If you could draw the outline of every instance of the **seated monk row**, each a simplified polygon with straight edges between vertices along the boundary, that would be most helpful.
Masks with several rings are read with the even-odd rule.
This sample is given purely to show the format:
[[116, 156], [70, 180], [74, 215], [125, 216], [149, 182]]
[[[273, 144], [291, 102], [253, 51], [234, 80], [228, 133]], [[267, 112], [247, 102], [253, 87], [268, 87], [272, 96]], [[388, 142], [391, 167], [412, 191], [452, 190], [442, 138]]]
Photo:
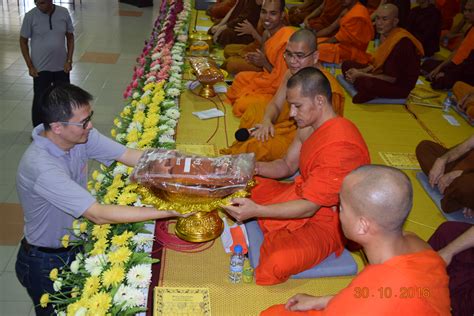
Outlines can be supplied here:
[[330, 26], [340, 15], [343, 10], [340, 0], [324, 0], [323, 3], [312, 12], [308, 15], [306, 17], [303, 22], [304, 23], [304, 27], [315, 32], [317, 32]]
[[413, 199], [413, 189], [408, 177], [398, 169], [386, 166], [366, 165], [354, 170], [344, 179], [340, 194], [340, 221], [345, 236], [361, 245], [368, 259], [369, 263], [351, 282], [348, 286], [335, 295], [318, 297], [302, 294], [298, 294], [290, 298], [286, 304], [273, 306], [261, 313], [262, 316], [313, 315], [450, 315], [450, 300], [445, 262], [427, 243], [414, 234], [403, 232], [403, 225], [412, 207]]
[[[415, 86], [420, 72], [420, 59], [423, 54], [423, 48], [420, 42], [416, 38], [403, 28], [398, 28], [398, 10], [396, 6], [392, 4], [387, 4], [380, 7], [376, 13], [376, 27], [377, 31], [380, 35], [381, 44], [376, 51], [372, 62], [367, 65], [360, 64], [352, 61], [347, 61], [342, 64], [342, 71], [344, 76], [348, 82], [352, 83], [357, 91], [353, 98], [353, 103], [364, 103], [376, 98], [406, 98]], [[403, 67], [399, 66], [403, 62]]]
[[289, 24], [293, 26], [299, 26], [303, 23], [305, 18], [315, 10], [322, 5], [324, 1], [322, 0], [303, 0], [305, 1], [301, 4], [292, 6], [288, 11]]
[[[343, 10], [341, 16], [328, 27], [316, 32], [316, 36], [318, 40], [319, 47], [318, 49], [320, 54], [319, 59], [324, 62], [333, 63], [340, 63], [346, 60], [352, 60], [361, 63], [369, 63], [371, 56], [366, 52], [369, 42], [374, 38], [374, 33], [372, 24], [369, 13], [366, 7], [360, 4], [358, 0], [342, 0], [342, 6]], [[330, 35], [335, 33], [335, 36]]]
[[260, 16], [265, 30], [262, 39], [264, 43], [264, 50], [252, 54], [252, 59], [264, 69], [260, 72], [254, 72], [246, 71], [238, 73], [233, 82], [226, 95], [233, 107], [233, 113], [240, 117], [251, 103], [264, 101], [268, 102], [276, 91], [287, 69], [283, 56], [284, 51], [289, 38], [294, 32], [296, 28], [290, 27], [285, 27], [283, 23], [285, 2], [284, 0], [265, 0], [262, 6]]
[[[422, 68], [426, 74], [426, 78], [431, 82], [431, 87], [434, 89], [451, 89], [456, 81], [462, 81], [474, 86], [474, 28], [471, 27], [458, 48], [452, 52], [448, 58], [444, 61], [436, 60], [428, 60], [423, 63]], [[474, 23], [474, 0], [467, 0], [464, 9], [464, 17], [470, 24]]]
[[[300, 70], [306, 67], [318, 67], [318, 52], [314, 34], [308, 30], [302, 29], [292, 34], [286, 46], [284, 56], [288, 69], [285, 73], [282, 81], [275, 94], [269, 102], [252, 103], [245, 111], [241, 118], [239, 128], [244, 128], [248, 129], [257, 127], [257, 129], [251, 132], [251, 137], [245, 141], [235, 141], [230, 148], [220, 150], [224, 154], [234, 154], [250, 152], [255, 152], [257, 161], [270, 161], [283, 158], [286, 153], [296, 134], [296, 125], [294, 120], [289, 116], [290, 112], [290, 107], [286, 101], [287, 85], [289, 78]], [[329, 74], [323, 69], [320, 69], [330, 81], [332, 93], [332, 105], [335, 112], [341, 116], [343, 115], [344, 99], [344, 92], [333, 76]]]
[[[243, 198], [233, 199], [232, 204], [224, 207], [229, 214], [237, 220], [241, 221], [251, 218], [257, 218], [264, 236], [260, 251], [260, 260], [255, 271], [256, 284], [269, 285], [285, 282], [290, 276], [306, 270], [316, 265], [333, 253], [340, 255], [344, 247], [341, 237], [337, 209], [340, 187], [343, 179], [351, 170], [370, 162], [367, 146], [356, 126], [348, 120], [337, 116], [331, 105], [331, 88], [329, 82], [322, 72], [314, 67], [308, 67], [299, 71], [287, 81], [286, 99], [290, 107], [290, 115], [295, 119], [298, 129], [295, 137], [284, 158], [268, 162], [256, 162], [257, 185], [251, 190], [251, 199]], [[299, 169], [300, 175], [292, 182], [281, 182], [274, 180], [291, 176]]]

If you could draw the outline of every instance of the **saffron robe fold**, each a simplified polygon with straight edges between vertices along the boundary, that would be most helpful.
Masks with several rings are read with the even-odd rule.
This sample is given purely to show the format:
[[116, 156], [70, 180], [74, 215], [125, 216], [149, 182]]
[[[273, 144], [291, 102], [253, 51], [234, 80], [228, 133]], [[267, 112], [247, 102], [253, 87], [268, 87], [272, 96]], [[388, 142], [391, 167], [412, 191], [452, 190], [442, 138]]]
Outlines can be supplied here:
[[446, 265], [440, 256], [432, 250], [426, 250], [418, 252], [396, 256], [383, 263], [366, 266], [362, 272], [345, 288], [331, 299], [326, 309], [318, 311], [314, 310], [305, 312], [291, 312], [285, 309], [284, 305], [275, 305], [262, 312], [260, 316], [311, 315], [338, 315], [385, 315], [389, 316], [408, 315], [450, 315], [450, 304], [448, 284], [448, 277], [446, 271]]
[[[255, 152], [257, 161], [272, 161], [278, 159], [283, 158], [287, 152], [288, 148], [292, 142], [296, 133], [297, 128], [294, 120], [289, 117], [290, 106], [285, 102], [281, 112], [274, 124], [275, 136], [270, 138], [266, 141], [262, 142], [253, 137], [244, 142], [236, 141], [229, 148], [221, 149], [220, 154], [234, 154]], [[265, 112], [268, 103], [254, 103], [247, 108], [240, 120], [240, 124], [239, 128], [251, 128], [262, 122]], [[344, 92], [342, 88], [334, 77], [324, 69], [320, 68], [330, 82], [332, 93], [332, 105], [334, 110], [339, 116], [343, 116], [344, 104]]]
[[343, 249], [338, 213], [330, 208], [339, 204], [339, 192], [343, 179], [349, 172], [362, 165], [370, 163], [368, 149], [360, 133], [355, 125], [345, 118], [337, 117], [325, 122], [304, 141], [301, 148], [299, 159], [299, 174], [292, 183], [257, 177], [257, 185], [251, 190], [251, 197], [256, 203], [266, 205], [304, 199], [321, 206], [312, 217], [299, 219], [279, 219], [263, 218], [258, 221], [264, 235], [264, 239], [260, 249], [260, 261], [255, 271], [256, 283], [260, 285], [268, 285], [280, 283], [286, 281], [290, 276], [306, 270], [316, 265], [334, 252], [339, 256]]
[[[470, 94], [474, 94], [474, 86], [473, 86], [461, 81], [457, 81], [454, 85], [452, 90], [456, 98], [456, 100], [461, 101], [466, 95]], [[468, 101], [466, 105], [465, 106], [465, 112], [469, 117], [472, 120], [474, 120], [474, 100], [469, 99], [473, 101]]]
[[233, 113], [239, 117], [243, 114], [250, 104], [264, 100], [268, 103], [278, 88], [282, 80], [287, 69], [287, 66], [283, 56], [289, 37], [297, 30], [293, 27], [283, 27], [272, 36], [266, 40], [264, 47], [264, 52], [268, 61], [272, 64], [273, 68], [271, 72], [264, 70], [260, 72], [252, 72], [246, 71], [238, 73], [227, 93], [227, 97], [233, 106]]
[[[340, 63], [345, 60], [352, 60], [361, 63], [368, 63], [371, 59], [371, 55], [366, 52], [369, 42], [374, 38], [374, 28], [367, 8], [358, 2], [339, 20], [339, 29], [335, 36], [338, 42], [339, 43], [322, 43], [318, 45], [319, 56], [319, 60], [330, 63]], [[317, 42], [322, 42], [328, 38], [320, 38]]]
[[329, 0], [325, 0], [323, 8], [321, 14], [317, 17], [309, 19], [308, 23], [311, 29], [316, 30], [314, 31], [319, 31], [327, 27], [337, 19], [341, 13], [343, 9], [339, 1]]

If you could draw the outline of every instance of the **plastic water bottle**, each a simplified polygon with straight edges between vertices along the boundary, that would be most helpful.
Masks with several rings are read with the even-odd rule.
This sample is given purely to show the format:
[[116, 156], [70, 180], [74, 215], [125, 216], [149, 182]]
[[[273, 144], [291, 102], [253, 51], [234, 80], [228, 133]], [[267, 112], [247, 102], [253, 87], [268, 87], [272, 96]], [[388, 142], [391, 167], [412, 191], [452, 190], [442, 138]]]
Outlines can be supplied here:
[[443, 112], [449, 112], [450, 107], [454, 105], [455, 105], [455, 101], [453, 99], [453, 95], [451, 91], [447, 93], [447, 95], [443, 102]]
[[231, 256], [230, 262], [229, 281], [232, 283], [240, 283], [242, 279], [242, 276], [244, 261], [243, 249], [241, 245], [237, 244], [234, 248], [234, 250]]
[[446, 36], [444, 36], [442, 40], [442, 45], [443, 47], [447, 47], [449, 43], [449, 38]]

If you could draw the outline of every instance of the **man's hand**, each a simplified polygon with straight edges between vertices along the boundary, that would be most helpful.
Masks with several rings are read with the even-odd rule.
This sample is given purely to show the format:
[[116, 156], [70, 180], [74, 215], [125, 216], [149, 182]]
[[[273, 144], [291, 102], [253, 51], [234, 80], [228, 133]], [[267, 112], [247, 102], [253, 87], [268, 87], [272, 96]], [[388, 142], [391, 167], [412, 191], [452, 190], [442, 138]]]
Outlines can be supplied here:
[[460, 176], [463, 172], [462, 170], [455, 170], [445, 174], [439, 178], [438, 185], [438, 189], [443, 195], [446, 189], [456, 178]]
[[264, 120], [261, 124], [257, 124], [254, 126], [258, 128], [250, 134], [257, 139], [262, 142], [266, 142], [269, 138], [269, 136], [274, 137], [275, 133], [274, 126], [271, 122], [265, 121]]
[[245, 60], [257, 66], [258, 67], [263, 67], [266, 62], [266, 58], [264, 53], [260, 50], [258, 48], [256, 52], [250, 52], [245, 55]]
[[257, 213], [257, 209], [261, 206], [251, 200], [247, 198], [236, 198], [232, 200], [232, 205], [222, 206], [232, 217], [238, 221], [243, 221], [250, 218], [256, 217]]
[[216, 26], [212, 28], [211, 27], [211, 32], [213, 35], [213, 40], [216, 44], [220, 35], [227, 27], [226, 25], [222, 25], [220, 26]]
[[161, 218], [179, 217], [182, 218], [186, 218], [191, 216], [195, 214], [196, 214], [196, 212], [192, 212], [184, 214], [178, 212], [174, 210], [168, 210], [166, 211], [159, 211], [165, 215]]
[[358, 78], [364, 75], [365, 73], [361, 71], [360, 70], [355, 68], [350, 68], [346, 73], [345, 77], [347, 81], [353, 84], [357, 78]]
[[444, 175], [446, 163], [444, 159], [438, 158], [433, 165], [429, 173], [429, 183], [432, 188], [439, 182], [440, 178]]
[[251, 24], [247, 19], [242, 22], [239, 23], [234, 29], [236, 32], [238, 36], [249, 35], [253, 35], [253, 33], [255, 30], [252, 24]]
[[64, 65], [64, 71], [65, 73], [69, 73], [72, 69], [72, 62], [66, 61], [66, 63]]
[[295, 296], [291, 297], [285, 305], [285, 308], [290, 311], [303, 311], [316, 310], [320, 310], [325, 309], [332, 296], [326, 296], [318, 297], [312, 296], [305, 294], [296, 294]]
[[450, 263], [452, 259], [453, 255], [453, 254], [446, 249], [446, 247], [439, 250], [438, 253], [442, 258], [445, 262], [447, 267]]
[[436, 79], [440, 77], [440, 76], [444, 76], [444, 73], [441, 72], [442, 66], [444, 64], [441, 64], [431, 71], [426, 77], [427, 80], [431, 81]]
[[32, 77], [38, 77], [38, 73], [35, 67], [33, 66], [32, 66], [28, 68], [29, 72], [29, 75]]

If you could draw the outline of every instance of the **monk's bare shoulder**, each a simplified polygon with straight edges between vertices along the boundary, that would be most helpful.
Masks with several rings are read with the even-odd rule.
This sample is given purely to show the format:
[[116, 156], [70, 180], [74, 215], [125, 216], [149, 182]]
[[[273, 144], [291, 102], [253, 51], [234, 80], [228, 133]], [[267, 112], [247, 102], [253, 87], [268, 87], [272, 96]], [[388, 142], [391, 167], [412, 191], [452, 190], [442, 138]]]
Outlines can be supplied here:
[[423, 240], [415, 234], [411, 232], [406, 232], [405, 230], [404, 234], [406, 253], [414, 253], [422, 251], [431, 249], [431, 248], [428, 243]]

